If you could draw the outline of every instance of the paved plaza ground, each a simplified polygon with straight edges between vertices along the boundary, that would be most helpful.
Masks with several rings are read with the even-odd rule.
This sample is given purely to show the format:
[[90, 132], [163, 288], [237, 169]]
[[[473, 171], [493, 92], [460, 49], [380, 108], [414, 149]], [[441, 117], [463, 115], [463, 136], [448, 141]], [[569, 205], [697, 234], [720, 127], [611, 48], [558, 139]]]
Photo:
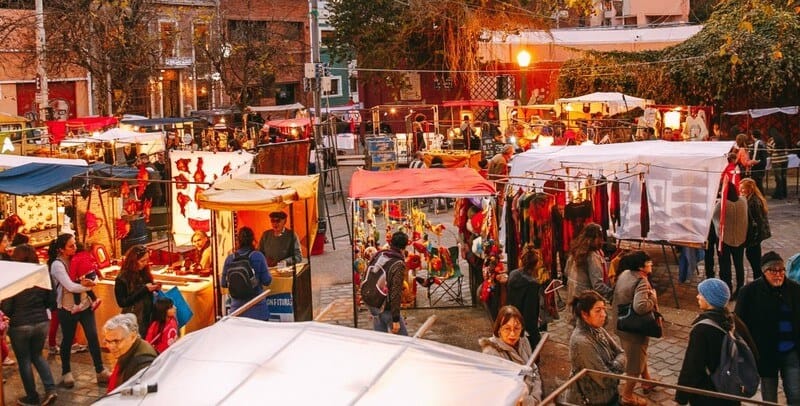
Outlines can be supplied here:
[[[655, 272], [661, 310], [667, 321], [664, 338], [651, 341], [649, 356], [650, 371], [655, 378], [670, 383], [675, 383], [681, 366], [691, 322], [697, 314], [696, 285], [706, 275], [701, 265], [698, 272], [686, 283], [677, 282], [677, 269], [670, 251], [665, 264], [660, 246], [645, 246], [657, 262]], [[352, 285], [350, 273], [351, 255], [348, 242], [345, 238], [337, 240], [335, 251], [330, 241], [326, 244], [325, 253], [311, 258], [314, 311], [320, 321], [353, 327]], [[414, 334], [421, 324], [432, 314], [438, 318], [424, 338], [478, 351], [477, 338], [491, 335], [491, 324], [486, 312], [481, 306], [460, 308], [409, 309], [403, 312], [408, 322], [410, 334]], [[797, 226], [800, 215], [800, 206], [794, 178], [790, 177], [790, 199], [778, 201], [769, 199], [772, 238], [763, 243], [764, 252], [774, 250], [786, 257], [800, 251], [800, 235]], [[549, 393], [568, 379], [570, 374], [567, 347], [571, 327], [565, 313], [562, 318], [550, 324], [548, 331], [549, 336], [541, 355], [540, 366], [544, 380], [545, 393]], [[73, 354], [73, 370], [76, 380], [75, 388], [70, 390], [58, 388], [59, 399], [57, 404], [82, 405], [90, 404], [105, 392], [95, 382], [90, 359], [87, 353]], [[23, 392], [16, 366], [7, 366], [2, 368], [5, 385], [5, 401], [12, 405]], [[673, 404], [674, 391], [659, 389], [646, 396], [652, 404]], [[371, 324], [367, 311], [358, 311], [359, 328], [370, 328]], [[60, 378], [60, 360], [56, 357], [48, 357], [55, 377]], [[435, 220], [450, 223], [452, 215], [451, 211], [434, 216]], [[418, 293], [418, 306], [427, 305], [427, 300], [422, 289]], [[342, 174], [346, 189], [352, 169], [345, 169]], [[341, 230], [345, 222], [340, 218], [332, 226]], [[112, 368], [112, 360], [104, 354], [107, 367]], [[748, 270], [747, 281], [752, 280]]]

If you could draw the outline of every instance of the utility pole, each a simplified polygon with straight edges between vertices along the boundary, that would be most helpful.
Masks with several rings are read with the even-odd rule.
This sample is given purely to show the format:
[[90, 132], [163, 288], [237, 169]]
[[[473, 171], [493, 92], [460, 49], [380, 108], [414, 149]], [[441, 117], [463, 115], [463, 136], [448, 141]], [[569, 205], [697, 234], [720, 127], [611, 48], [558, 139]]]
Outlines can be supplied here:
[[[311, 61], [315, 67], [315, 85], [313, 89], [315, 119], [315, 123], [319, 123], [321, 119], [321, 96], [320, 92], [321, 72], [319, 65], [321, 63], [320, 46], [319, 13], [318, 4], [318, 0], [311, 0], [311, 8], [310, 12], [311, 18], [311, 34], [310, 32], [312, 54], [311, 52]], [[315, 130], [317, 127], [315, 124]]]
[[37, 63], [37, 74], [36, 83], [39, 91], [37, 100], [39, 116], [39, 121], [44, 122], [47, 118], [49, 95], [47, 74], [46, 65], [46, 36], [44, 22], [43, 0], [35, 0], [36, 26], [36, 41]]

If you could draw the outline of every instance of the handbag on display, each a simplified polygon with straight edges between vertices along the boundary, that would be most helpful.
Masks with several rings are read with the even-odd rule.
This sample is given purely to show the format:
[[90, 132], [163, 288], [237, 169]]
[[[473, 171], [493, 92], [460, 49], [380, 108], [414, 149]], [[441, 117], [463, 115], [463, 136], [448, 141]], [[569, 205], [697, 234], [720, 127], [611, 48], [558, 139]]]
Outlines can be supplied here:
[[618, 311], [617, 330], [650, 337], [659, 338], [663, 336], [663, 317], [658, 311], [654, 310], [645, 314], [638, 314], [633, 309], [632, 304], [618, 305]]

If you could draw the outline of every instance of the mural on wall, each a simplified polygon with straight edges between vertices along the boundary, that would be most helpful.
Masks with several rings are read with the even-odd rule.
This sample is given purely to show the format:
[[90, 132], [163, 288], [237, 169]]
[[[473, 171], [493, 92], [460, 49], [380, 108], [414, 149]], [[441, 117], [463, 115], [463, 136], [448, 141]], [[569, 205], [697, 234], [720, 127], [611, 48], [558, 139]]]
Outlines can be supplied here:
[[249, 173], [253, 159], [253, 155], [245, 152], [212, 152], [172, 151], [170, 155], [172, 183], [171, 187], [172, 231], [176, 244], [180, 245], [189, 244], [194, 231], [203, 231], [208, 234], [210, 230], [210, 211], [206, 209], [200, 209], [196, 203], [196, 197], [200, 192], [209, 188], [211, 183], [224, 176], [235, 177], [239, 175]]

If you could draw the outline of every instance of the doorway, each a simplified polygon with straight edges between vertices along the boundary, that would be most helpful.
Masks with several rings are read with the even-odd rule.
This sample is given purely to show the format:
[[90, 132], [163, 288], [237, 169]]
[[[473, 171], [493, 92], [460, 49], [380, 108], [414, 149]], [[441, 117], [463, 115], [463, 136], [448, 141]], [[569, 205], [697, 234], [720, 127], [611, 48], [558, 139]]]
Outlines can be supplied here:
[[172, 69], [167, 69], [162, 72], [162, 104], [163, 108], [162, 115], [164, 117], [179, 117], [183, 115], [180, 108], [180, 74], [178, 70]]

